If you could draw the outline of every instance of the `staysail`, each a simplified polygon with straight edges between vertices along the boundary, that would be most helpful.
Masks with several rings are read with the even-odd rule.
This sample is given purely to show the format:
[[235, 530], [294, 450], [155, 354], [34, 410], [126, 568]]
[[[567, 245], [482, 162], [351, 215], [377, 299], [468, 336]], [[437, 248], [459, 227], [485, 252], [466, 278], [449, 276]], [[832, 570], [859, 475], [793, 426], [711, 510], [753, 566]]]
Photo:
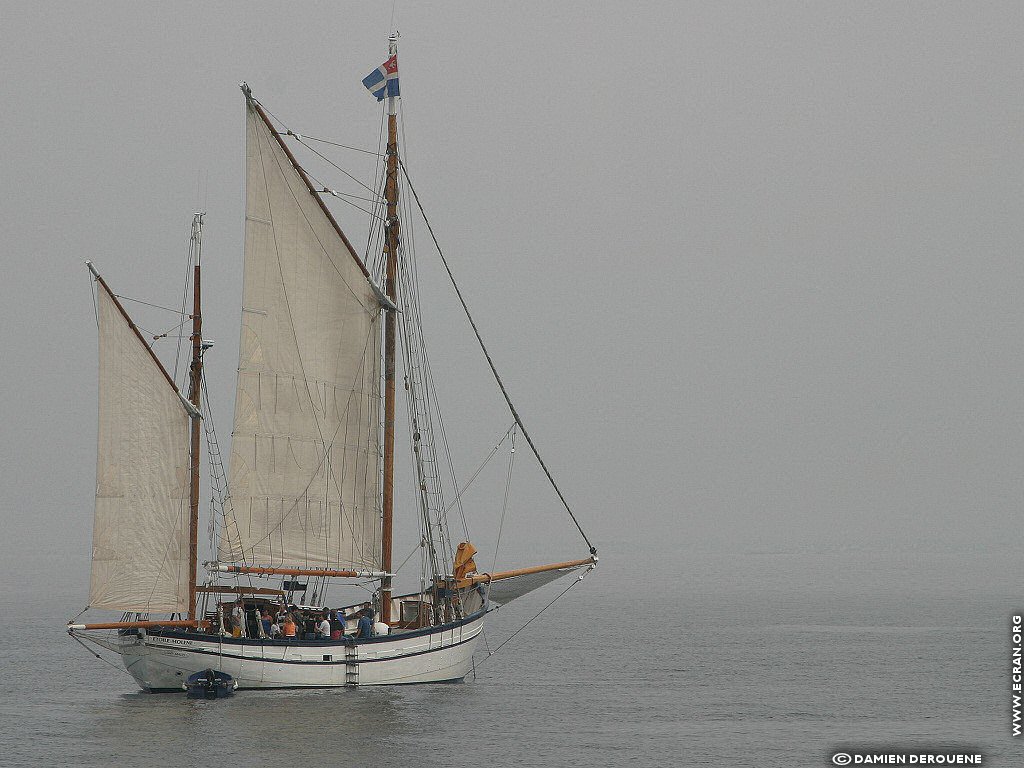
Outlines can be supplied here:
[[581, 564], [565, 568], [543, 572], [524, 574], [511, 577], [484, 585], [490, 602], [500, 605], [506, 604], [552, 582], [581, 567]]
[[380, 302], [364, 268], [253, 99], [247, 94], [246, 220], [241, 339], [229, 477], [230, 503], [226, 506], [218, 553], [220, 562], [295, 568], [380, 569], [381, 549], [379, 485]]
[[99, 332], [99, 419], [96, 502], [93, 534], [90, 603], [93, 608], [146, 612], [186, 612], [189, 607], [189, 481], [188, 476], [189, 416], [179, 394], [102, 280], [98, 280], [97, 301]]

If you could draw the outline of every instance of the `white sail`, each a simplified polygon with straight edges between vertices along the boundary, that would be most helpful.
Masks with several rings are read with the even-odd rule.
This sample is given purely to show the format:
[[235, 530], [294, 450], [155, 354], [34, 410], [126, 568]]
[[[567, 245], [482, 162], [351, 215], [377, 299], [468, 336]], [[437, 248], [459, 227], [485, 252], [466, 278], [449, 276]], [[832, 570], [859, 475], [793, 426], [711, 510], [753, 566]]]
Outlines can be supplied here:
[[186, 612], [189, 606], [189, 481], [188, 477], [189, 417], [179, 395], [102, 282], [97, 290], [99, 330], [99, 418], [96, 503], [93, 535], [90, 604], [94, 608], [146, 612]]
[[506, 604], [554, 581], [584, 566], [576, 565], [570, 567], [537, 573], [523, 574], [496, 581], [489, 584], [485, 583], [481, 586], [487, 591], [488, 598], [491, 603], [502, 605]]
[[245, 248], [241, 341], [229, 479], [230, 496], [219, 546], [221, 562], [282, 567], [379, 569], [381, 559], [379, 481], [380, 304], [360, 262], [295, 167], [251, 99], [247, 99], [247, 153]]

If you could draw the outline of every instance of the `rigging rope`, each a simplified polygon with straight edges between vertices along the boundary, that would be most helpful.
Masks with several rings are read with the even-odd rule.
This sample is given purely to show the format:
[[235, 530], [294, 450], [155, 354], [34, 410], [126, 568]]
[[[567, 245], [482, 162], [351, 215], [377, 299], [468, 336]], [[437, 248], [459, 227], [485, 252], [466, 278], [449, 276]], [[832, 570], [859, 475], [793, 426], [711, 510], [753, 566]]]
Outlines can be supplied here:
[[376, 194], [375, 190], [370, 187], [340, 166], [318, 151], [304, 142], [301, 137], [296, 136], [292, 133], [300, 144], [308, 149], [324, 161], [346, 176], [372, 194]]
[[70, 634], [70, 637], [77, 642], [89, 653], [104, 663], [114, 668], [115, 670], [132, 676], [130, 672], [126, 669], [124, 669], [105, 658], [98, 653], [87, 646], [83, 640], [74, 634]]
[[166, 307], [153, 303], [148, 302], [118, 294], [113, 294], [116, 299], [136, 303], [166, 311], [180, 316], [183, 313], [179, 310]]
[[299, 134], [288, 129], [284, 134], [307, 140], [315, 141], [333, 146], [347, 149], [372, 155], [379, 157], [386, 157], [383, 153], [340, 143], [321, 138], [311, 136], [304, 134]]
[[[192, 225], [185, 260], [185, 271], [182, 290], [181, 307], [179, 314], [182, 319], [182, 323], [191, 316], [187, 313], [188, 305], [189, 290], [194, 273], [194, 268], [201, 250], [197, 247], [197, 224], [199, 237], [201, 242], [201, 228], [202, 214], [193, 217]], [[179, 334], [175, 354], [175, 360], [173, 378], [176, 383], [179, 370], [179, 366], [183, 364], [182, 355], [182, 334]]]
[[[176, 325], [161, 333], [153, 335], [153, 340], [154, 342], [163, 338], [167, 338], [171, 332], [182, 327], [190, 318], [187, 317]], [[185, 337], [182, 335], [175, 337], [180, 339]]]
[[584, 577], [592, 570], [594, 566], [593, 565], [572, 581], [569, 585], [543, 608], [500, 644], [483, 659], [482, 663], [498, 652], [502, 647], [508, 643], [563, 596], [571, 589], [583, 580]]
[[458, 493], [456, 497], [446, 509], [445, 512], [449, 511], [461, 498], [468, 490], [493, 457], [501, 445], [509, 436], [516, 425], [514, 423], [504, 434], [499, 441], [495, 444], [477, 469]]
[[[495, 573], [496, 567], [496, 563], [507, 510], [515, 456], [515, 425], [513, 425], [511, 432], [511, 447], [509, 457], [508, 470], [505, 484], [502, 511], [494, 551], [490, 573]], [[489, 600], [489, 596], [491, 589], [492, 581], [488, 579], [485, 597], [485, 605]]]
[[96, 322], [97, 328], [99, 328], [99, 319], [96, 286], [98, 279], [90, 273], [89, 280], [90, 278], [90, 292], [94, 308], [94, 318]]
[[421, 536], [421, 540], [414, 548], [397, 569], [394, 569], [393, 574], [397, 575], [402, 569], [417, 552], [418, 551], [425, 546], [425, 540]]
[[[427, 414], [431, 424], [431, 433], [436, 432], [433, 428], [434, 420], [430, 415], [431, 409], [436, 418], [436, 425], [451, 482], [452, 492], [457, 494], [452, 505], [445, 507], [442, 514], [447, 527], [447, 514], [453, 507], [457, 507], [466, 542], [471, 539], [466, 515], [461, 496], [458, 492], [459, 484], [449, 443], [447, 433], [428, 354], [426, 336], [421, 322], [416, 322], [416, 339], [422, 351], [422, 378], [427, 396]], [[400, 252], [409, 269], [409, 274], [406, 279], [412, 289], [412, 297], [418, 317], [421, 315], [418, 267], [415, 248], [415, 227], [411, 226], [413, 215], [411, 196], [399, 177], [400, 197], [404, 220], [411, 224], [404, 231], [404, 236], [400, 244]], [[401, 128], [404, 144], [404, 113], [401, 115]], [[443, 505], [443, 500], [439, 497], [438, 501]]]
[[590, 549], [591, 554], [596, 554], [597, 550], [590, 541], [551, 474], [523, 423], [498, 373], [495, 365], [486, 347], [445, 257], [420, 200], [408, 175], [404, 163], [400, 161], [403, 173], [440, 257], [443, 265], [475, 335], [479, 345], [487, 360], [488, 364], [515, 421], [552, 486], [579, 532]]

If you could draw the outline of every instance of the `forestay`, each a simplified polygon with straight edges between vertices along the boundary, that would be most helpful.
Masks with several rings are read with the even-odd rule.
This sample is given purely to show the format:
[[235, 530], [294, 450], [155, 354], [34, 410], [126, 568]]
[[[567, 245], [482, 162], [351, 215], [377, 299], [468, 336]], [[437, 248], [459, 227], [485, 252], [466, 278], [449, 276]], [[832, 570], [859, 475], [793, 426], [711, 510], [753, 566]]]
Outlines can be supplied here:
[[362, 266], [252, 100], [248, 97], [245, 250], [240, 351], [229, 480], [230, 495], [219, 545], [220, 561], [278, 567], [380, 569], [379, 443], [380, 303]]
[[184, 612], [188, 610], [190, 573], [188, 524], [189, 502], [188, 458], [189, 448], [189, 417], [180, 396], [102, 281], [98, 281], [97, 302], [99, 333], [99, 411], [97, 481], [89, 604], [94, 608], [144, 612]]

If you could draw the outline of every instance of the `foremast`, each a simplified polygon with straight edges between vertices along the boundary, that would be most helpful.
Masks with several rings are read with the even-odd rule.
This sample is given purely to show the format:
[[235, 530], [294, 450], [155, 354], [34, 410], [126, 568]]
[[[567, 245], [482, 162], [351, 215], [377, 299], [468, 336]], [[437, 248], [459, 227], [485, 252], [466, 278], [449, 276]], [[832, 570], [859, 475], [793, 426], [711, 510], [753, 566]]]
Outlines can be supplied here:
[[[201, 413], [200, 402], [202, 384], [203, 358], [200, 269], [203, 213], [196, 213], [193, 218], [191, 240], [194, 260], [193, 277], [192, 356], [190, 370], [189, 402], [193, 405], [194, 413]], [[196, 621], [196, 593], [198, 550], [198, 519], [200, 484], [200, 419], [192, 415], [190, 427], [190, 464], [189, 531], [189, 588], [188, 621]]]

